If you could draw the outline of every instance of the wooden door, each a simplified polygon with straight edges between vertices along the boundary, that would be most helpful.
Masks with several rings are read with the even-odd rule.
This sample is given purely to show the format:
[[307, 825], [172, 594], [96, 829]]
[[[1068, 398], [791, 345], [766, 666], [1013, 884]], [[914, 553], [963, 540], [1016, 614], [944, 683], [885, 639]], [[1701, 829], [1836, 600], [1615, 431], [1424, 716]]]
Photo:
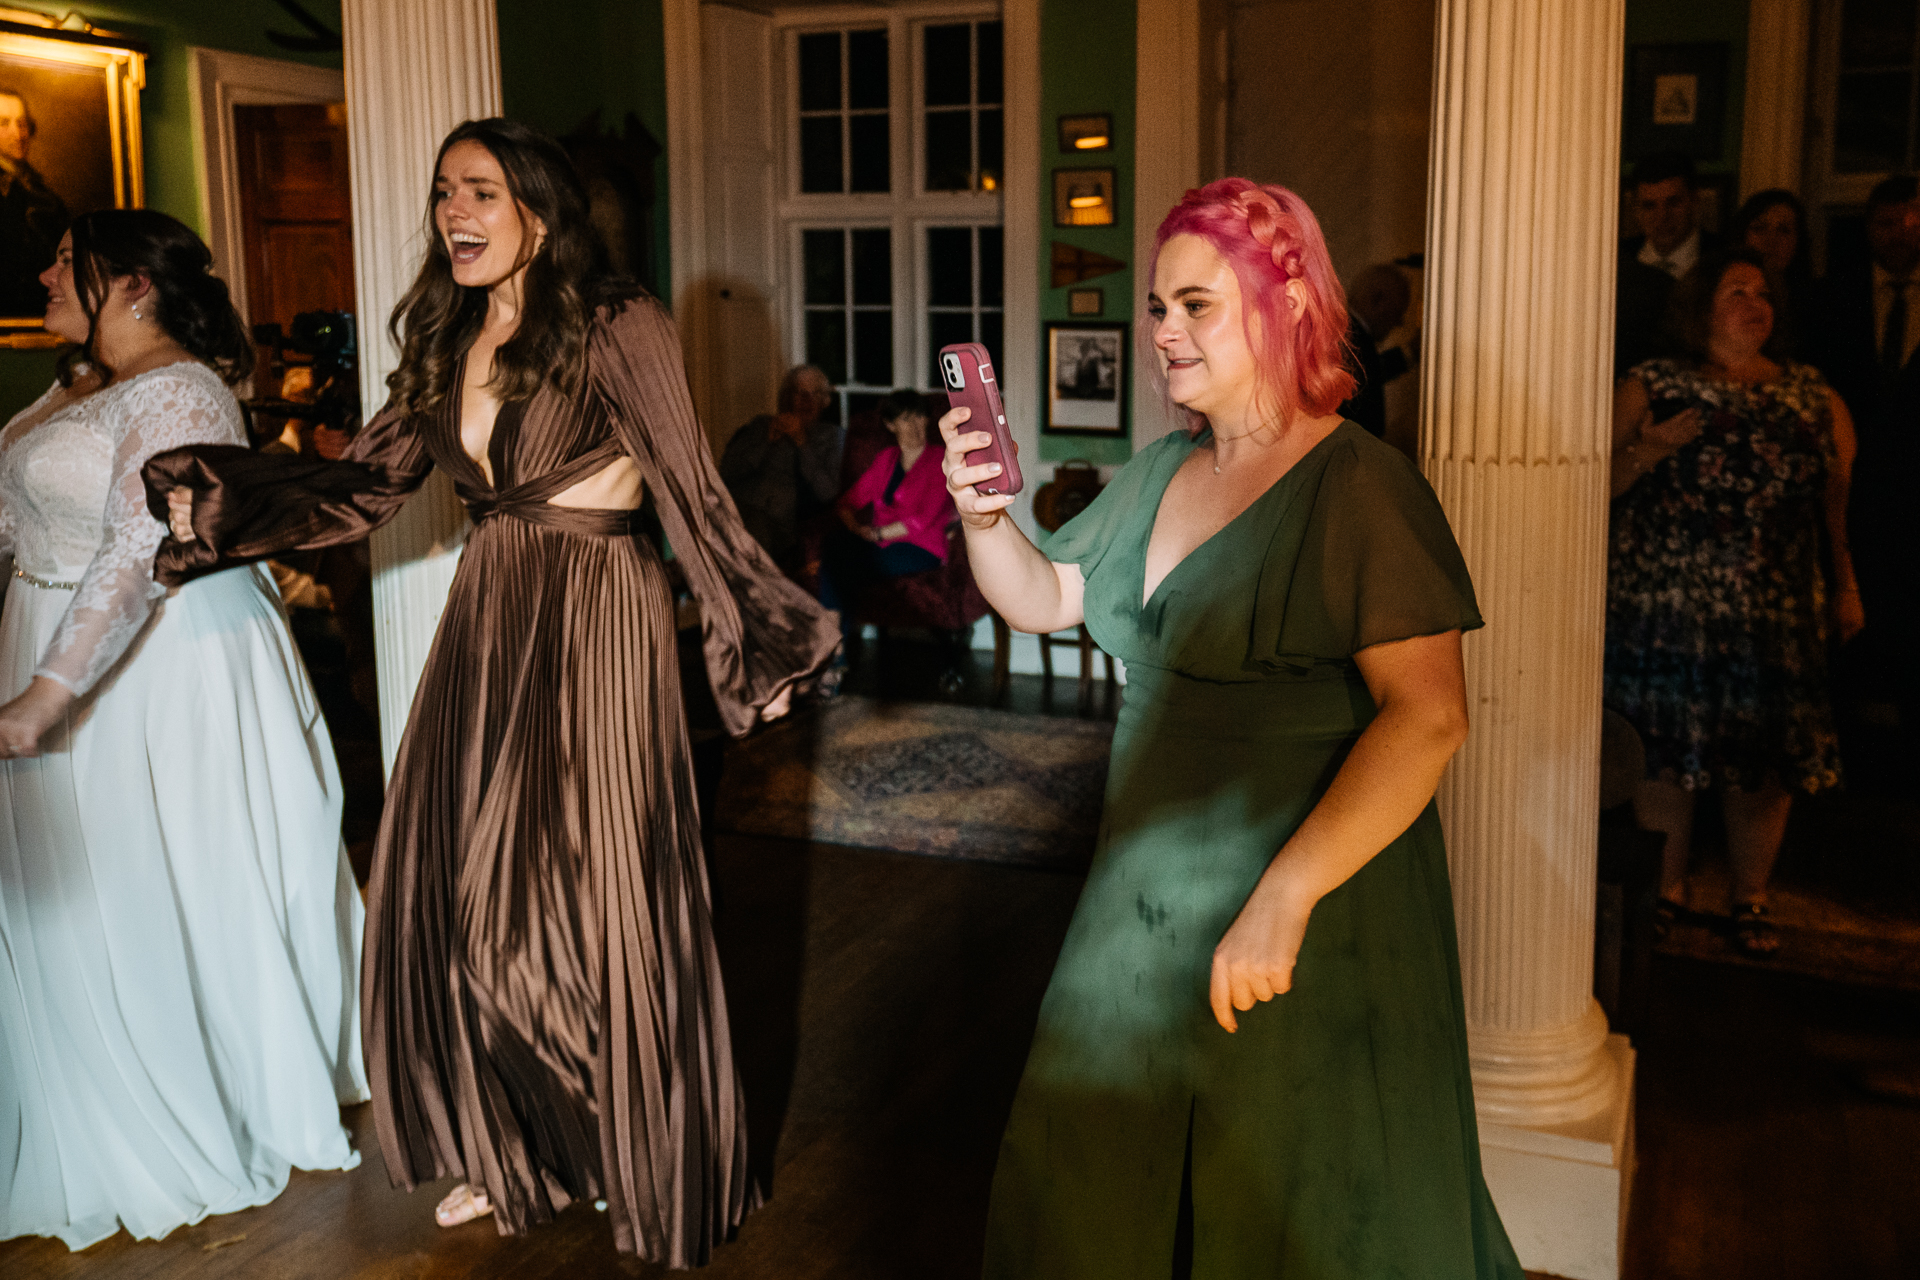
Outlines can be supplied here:
[[242, 225], [246, 258], [246, 301], [250, 323], [289, 326], [295, 316], [309, 310], [353, 311], [355, 307], [345, 104], [235, 106], [234, 110]]

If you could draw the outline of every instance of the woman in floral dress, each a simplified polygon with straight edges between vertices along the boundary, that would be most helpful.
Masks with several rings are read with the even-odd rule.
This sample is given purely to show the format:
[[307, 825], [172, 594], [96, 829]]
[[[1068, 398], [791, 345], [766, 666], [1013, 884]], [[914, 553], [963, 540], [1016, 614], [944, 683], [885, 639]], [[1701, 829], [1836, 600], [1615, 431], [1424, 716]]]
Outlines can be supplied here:
[[1634, 801], [1639, 822], [1666, 835], [1660, 899], [1663, 921], [1683, 911], [1695, 792], [1720, 788], [1733, 873], [1732, 916], [1735, 942], [1749, 954], [1768, 955], [1780, 945], [1766, 908], [1768, 885], [1795, 793], [1812, 794], [1839, 784], [1841, 770], [1827, 687], [1828, 636], [1848, 639], [1864, 625], [1844, 522], [1855, 437], [1845, 407], [1813, 368], [1780, 358], [1772, 290], [1758, 254], [1739, 248], [1702, 266], [1679, 287], [1673, 319], [1690, 358], [1644, 362], [1623, 379], [1615, 396], [1605, 680], [1606, 702], [1636, 725], [1646, 746], [1648, 773]]

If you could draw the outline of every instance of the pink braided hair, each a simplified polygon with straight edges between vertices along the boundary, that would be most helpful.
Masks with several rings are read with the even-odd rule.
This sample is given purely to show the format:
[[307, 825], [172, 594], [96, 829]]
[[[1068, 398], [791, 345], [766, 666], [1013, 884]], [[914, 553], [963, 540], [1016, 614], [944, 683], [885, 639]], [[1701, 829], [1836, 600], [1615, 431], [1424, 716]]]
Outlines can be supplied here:
[[[1161, 248], [1176, 235], [1195, 235], [1207, 241], [1228, 260], [1240, 285], [1249, 343], [1254, 347], [1260, 374], [1260, 394], [1283, 420], [1300, 413], [1315, 417], [1330, 414], [1354, 394], [1358, 384], [1343, 362], [1349, 315], [1318, 221], [1300, 196], [1282, 186], [1229, 177], [1187, 192], [1159, 226], [1147, 276], [1151, 282]], [[1157, 355], [1151, 348], [1151, 326], [1142, 326], [1143, 354], [1165, 390]], [[1287, 306], [1286, 285], [1298, 280], [1303, 298], [1297, 314]], [[1188, 412], [1189, 432], [1196, 433], [1205, 426], [1204, 416]], [[1251, 318], [1261, 317], [1257, 335]]]

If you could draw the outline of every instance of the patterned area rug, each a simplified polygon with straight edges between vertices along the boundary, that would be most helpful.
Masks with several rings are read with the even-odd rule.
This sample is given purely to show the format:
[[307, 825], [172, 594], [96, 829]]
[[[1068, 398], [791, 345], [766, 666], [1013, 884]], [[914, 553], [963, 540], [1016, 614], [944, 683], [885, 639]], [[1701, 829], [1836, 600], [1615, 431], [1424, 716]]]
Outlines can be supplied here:
[[1079, 872], [1088, 864], [1095, 844], [1113, 728], [1110, 724], [940, 704], [888, 703], [849, 694], [730, 747], [715, 820], [720, 830]]

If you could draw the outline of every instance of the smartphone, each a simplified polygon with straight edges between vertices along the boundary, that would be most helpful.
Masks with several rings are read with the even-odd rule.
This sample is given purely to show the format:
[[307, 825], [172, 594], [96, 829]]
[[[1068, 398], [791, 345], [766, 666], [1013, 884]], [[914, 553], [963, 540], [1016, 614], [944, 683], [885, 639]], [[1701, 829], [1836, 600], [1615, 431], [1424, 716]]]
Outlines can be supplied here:
[[1002, 474], [979, 482], [975, 487], [978, 492], [989, 495], [1018, 494], [1024, 485], [989, 354], [980, 343], [950, 344], [941, 348], [938, 357], [951, 408], [966, 407], [972, 412], [962, 431], [986, 430], [993, 438], [990, 446], [967, 453], [965, 461], [969, 467], [999, 462]]

